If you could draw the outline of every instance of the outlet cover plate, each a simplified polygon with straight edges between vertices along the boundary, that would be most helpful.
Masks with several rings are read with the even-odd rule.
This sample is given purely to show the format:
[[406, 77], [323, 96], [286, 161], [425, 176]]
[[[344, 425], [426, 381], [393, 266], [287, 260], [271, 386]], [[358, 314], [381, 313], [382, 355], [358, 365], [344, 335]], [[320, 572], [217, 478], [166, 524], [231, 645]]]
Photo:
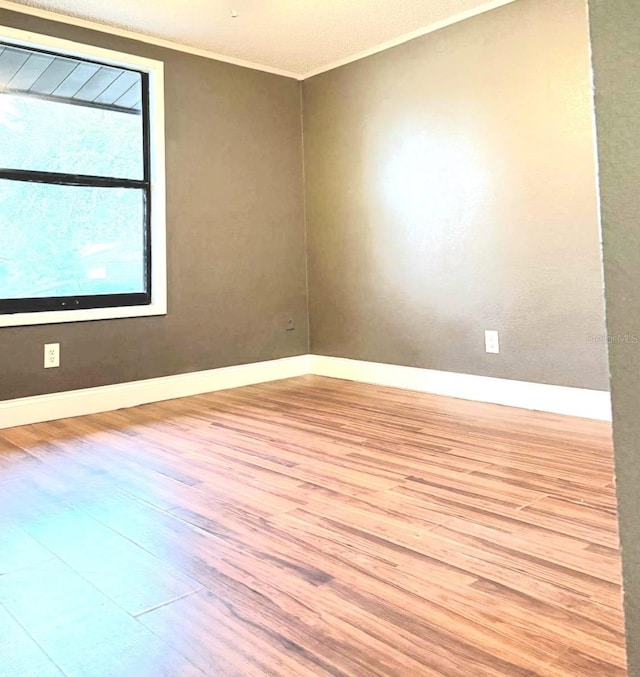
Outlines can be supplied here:
[[485, 330], [485, 347], [486, 353], [496, 354], [500, 354], [499, 336], [499, 332], [496, 330]]
[[52, 368], [56, 368], [60, 367], [60, 343], [53, 343], [49, 344], [44, 344], [44, 369]]

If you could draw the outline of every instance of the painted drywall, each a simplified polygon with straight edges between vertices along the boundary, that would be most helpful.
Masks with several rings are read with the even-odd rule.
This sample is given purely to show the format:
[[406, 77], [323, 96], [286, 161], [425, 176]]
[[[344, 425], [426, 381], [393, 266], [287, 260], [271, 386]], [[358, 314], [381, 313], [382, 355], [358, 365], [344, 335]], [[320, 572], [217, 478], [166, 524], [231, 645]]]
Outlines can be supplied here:
[[[300, 97], [300, 84], [293, 80], [76, 27], [0, 10], [0, 24], [158, 59], [165, 62], [167, 166], [168, 314], [164, 317], [0, 329], [0, 400], [196, 371], [308, 353]], [[43, 370], [43, 343], [61, 342], [62, 368]], [[296, 330], [286, 332], [286, 314], [295, 312]]]
[[600, 182], [600, 196], [606, 293], [607, 329], [613, 341], [609, 347], [618, 510], [623, 567], [623, 578], [629, 671], [630, 677], [640, 677], [640, 287], [640, 4], [635, 0], [589, 0]]
[[[587, 14], [584, 0], [519, 0], [513, 3], [303, 82], [303, 96], [311, 349], [317, 354], [561, 385], [607, 390], [608, 377], [604, 336], [604, 314], [596, 187]], [[501, 355], [484, 353], [484, 329], [501, 331]]]

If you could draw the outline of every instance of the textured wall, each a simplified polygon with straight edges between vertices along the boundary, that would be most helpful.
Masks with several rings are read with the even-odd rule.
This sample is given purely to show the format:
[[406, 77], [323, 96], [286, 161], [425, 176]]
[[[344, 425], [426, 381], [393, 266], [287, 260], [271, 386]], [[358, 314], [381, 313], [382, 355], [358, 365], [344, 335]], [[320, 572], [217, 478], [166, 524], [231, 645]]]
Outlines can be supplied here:
[[[301, 144], [300, 85], [296, 81], [77, 28], [0, 10], [1, 24], [164, 60], [166, 77], [167, 201], [169, 312], [166, 317], [18, 328], [0, 328], [0, 400], [207, 369], [305, 353], [308, 349]], [[43, 343], [61, 341], [62, 368], [45, 371], [42, 367]], [[296, 312], [297, 330], [285, 332], [283, 313]]]
[[[608, 381], [605, 346], [588, 343], [587, 334], [603, 334], [604, 324], [586, 9], [584, 0], [520, 0], [514, 3], [433, 33], [382, 53], [305, 81], [303, 93], [311, 333], [313, 353], [469, 373], [606, 390]], [[484, 328], [501, 330], [502, 355], [486, 355], [483, 342]]]
[[622, 338], [622, 342], [611, 343], [609, 350], [620, 533], [622, 548], [629, 671], [630, 677], [640, 677], [640, 346], [636, 341], [640, 333], [640, 4], [635, 0], [589, 0], [595, 88], [596, 121], [598, 136], [601, 214], [603, 234], [607, 321], [609, 335]]

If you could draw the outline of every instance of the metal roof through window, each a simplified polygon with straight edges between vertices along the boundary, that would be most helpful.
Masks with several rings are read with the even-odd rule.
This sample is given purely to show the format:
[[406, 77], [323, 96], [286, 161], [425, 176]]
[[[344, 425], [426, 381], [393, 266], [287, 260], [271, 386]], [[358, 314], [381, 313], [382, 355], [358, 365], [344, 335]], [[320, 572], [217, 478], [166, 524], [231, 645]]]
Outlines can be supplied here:
[[141, 74], [135, 71], [73, 58], [46, 53], [0, 42], [0, 93], [20, 94], [81, 105], [110, 109], [139, 114], [142, 107], [142, 97]]

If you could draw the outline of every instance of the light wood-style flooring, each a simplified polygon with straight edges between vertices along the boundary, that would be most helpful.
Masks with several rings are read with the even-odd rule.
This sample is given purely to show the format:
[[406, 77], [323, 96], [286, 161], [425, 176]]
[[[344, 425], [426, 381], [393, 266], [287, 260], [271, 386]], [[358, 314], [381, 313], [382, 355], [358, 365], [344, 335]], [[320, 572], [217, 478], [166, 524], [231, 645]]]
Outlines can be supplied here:
[[626, 674], [610, 428], [609, 424], [310, 376], [97, 415], [0, 431], [0, 675], [11, 677], [209, 675], [499, 676], [616, 676]]

